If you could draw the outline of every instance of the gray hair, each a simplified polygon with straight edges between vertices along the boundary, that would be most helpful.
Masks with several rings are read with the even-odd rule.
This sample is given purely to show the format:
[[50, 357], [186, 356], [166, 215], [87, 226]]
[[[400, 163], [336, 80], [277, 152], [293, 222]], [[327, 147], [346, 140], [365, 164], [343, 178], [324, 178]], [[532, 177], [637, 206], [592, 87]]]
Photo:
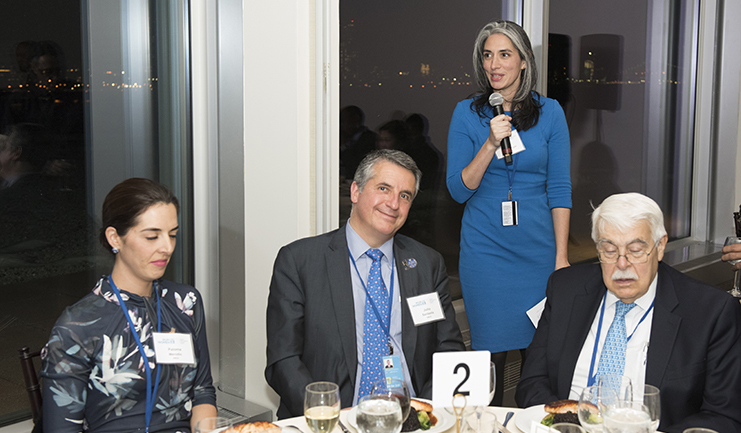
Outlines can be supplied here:
[[415, 178], [415, 189], [414, 196], [416, 196], [419, 190], [422, 173], [413, 159], [408, 155], [402, 151], [389, 149], [381, 149], [370, 152], [366, 155], [360, 163], [355, 173], [353, 180], [358, 186], [361, 193], [367, 183], [375, 174], [375, 164], [381, 161], [388, 161], [412, 172]]
[[622, 231], [633, 228], [641, 221], [648, 221], [654, 243], [658, 242], [661, 238], [667, 234], [664, 224], [664, 219], [662, 211], [656, 202], [650, 198], [640, 193], [624, 193], [613, 195], [605, 199], [594, 211], [592, 215], [592, 239], [596, 244], [599, 240], [599, 235], [607, 223], [616, 229]]
[[530, 97], [530, 92], [534, 90], [537, 82], [537, 69], [530, 40], [522, 27], [515, 23], [510, 21], [499, 20], [486, 24], [479, 32], [475, 44], [473, 54], [473, 63], [475, 78], [478, 86], [481, 91], [487, 94], [493, 91], [483, 65], [483, 52], [486, 41], [492, 34], [502, 34], [509, 38], [522, 60], [526, 61], [526, 68], [520, 72], [520, 85], [511, 102], [513, 107]]

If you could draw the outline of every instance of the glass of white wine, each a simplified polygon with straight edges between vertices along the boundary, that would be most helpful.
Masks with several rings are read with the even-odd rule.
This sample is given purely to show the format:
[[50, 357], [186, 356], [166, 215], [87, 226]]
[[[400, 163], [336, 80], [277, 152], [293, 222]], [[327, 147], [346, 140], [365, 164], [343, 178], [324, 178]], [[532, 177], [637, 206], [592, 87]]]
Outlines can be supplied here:
[[339, 388], [337, 384], [330, 382], [314, 382], [306, 386], [304, 402], [304, 413], [307, 424], [314, 433], [330, 433], [334, 428], [339, 420], [340, 406], [340, 397]]
[[361, 433], [399, 433], [403, 424], [401, 405], [398, 398], [390, 395], [371, 395], [364, 396], [360, 399], [357, 408], [356, 421], [358, 429]]

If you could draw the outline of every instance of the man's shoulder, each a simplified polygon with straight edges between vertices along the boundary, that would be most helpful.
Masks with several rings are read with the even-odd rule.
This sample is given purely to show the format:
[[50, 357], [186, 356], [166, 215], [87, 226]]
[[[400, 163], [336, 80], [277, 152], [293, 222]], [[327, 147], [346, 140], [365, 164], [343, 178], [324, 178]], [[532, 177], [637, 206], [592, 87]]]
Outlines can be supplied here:
[[302, 238], [294, 241], [284, 246], [283, 248], [295, 251], [308, 250], [313, 250], [322, 246], [326, 246], [333, 242], [336, 236], [340, 235], [340, 231], [344, 232], [344, 227], [318, 235]]
[[599, 264], [593, 263], [582, 264], [565, 267], [553, 272], [550, 278], [553, 283], [566, 285], [572, 287], [580, 283], [587, 283], [594, 280], [601, 281], [601, 268]]

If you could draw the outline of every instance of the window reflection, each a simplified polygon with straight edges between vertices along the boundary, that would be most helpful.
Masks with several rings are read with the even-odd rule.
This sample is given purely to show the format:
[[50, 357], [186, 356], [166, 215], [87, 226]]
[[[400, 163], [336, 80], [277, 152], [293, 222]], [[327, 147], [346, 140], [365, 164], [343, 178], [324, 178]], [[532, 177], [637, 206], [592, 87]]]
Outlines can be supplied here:
[[695, 57], [691, 40], [697, 18], [694, 14], [692, 2], [648, 2], [644, 0], [631, 0], [619, 4], [604, 1], [576, 4], [562, 0], [552, 0], [549, 9], [548, 95], [558, 100], [564, 108], [571, 133], [573, 200], [569, 250], [571, 263], [594, 259], [596, 255], [590, 235], [591, 209], [612, 193], [633, 191], [642, 192], [656, 200], [665, 212], [667, 229], [672, 240], [689, 235], [691, 185], [692, 137], [694, 91], [692, 65]]
[[436, 249], [444, 256], [451, 281], [451, 290], [455, 300], [461, 297], [457, 276], [460, 230], [463, 207], [451, 199], [444, 185], [447, 133], [451, 115], [456, 104], [477, 90], [472, 80], [471, 47], [478, 30], [485, 24], [501, 17], [502, 1], [472, 1], [459, 4], [433, 4], [424, 1], [398, 2], [390, 0], [371, 3], [352, 0], [340, 2], [341, 124], [340, 138], [341, 146], [340, 224], [344, 224], [350, 213], [351, 204], [349, 194], [354, 168], [367, 151], [381, 146], [393, 146], [409, 153], [423, 172], [420, 192], [413, 204], [406, 223], [400, 232]]
[[184, 5], [161, 2], [103, 2], [68, 0], [49, 2], [14, 0], [3, 3], [0, 25], [6, 33], [0, 44], [0, 285], [3, 296], [0, 319], [0, 426], [30, 416], [29, 403], [18, 362], [18, 349], [26, 345], [36, 352], [47, 342], [51, 328], [64, 309], [88, 293], [99, 276], [111, 270], [110, 254], [103, 254], [97, 240], [99, 227], [98, 215], [104, 194], [115, 184], [130, 176], [148, 177], [166, 183], [181, 198], [182, 210], [178, 246], [168, 278], [189, 283], [192, 276], [183, 262], [192, 251], [189, 179], [190, 172], [189, 111], [186, 58]]

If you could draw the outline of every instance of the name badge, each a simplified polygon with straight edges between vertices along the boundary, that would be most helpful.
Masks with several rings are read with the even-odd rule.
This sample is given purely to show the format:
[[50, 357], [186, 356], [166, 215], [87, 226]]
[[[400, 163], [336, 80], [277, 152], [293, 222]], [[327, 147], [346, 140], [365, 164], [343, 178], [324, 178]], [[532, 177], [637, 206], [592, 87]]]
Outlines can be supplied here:
[[391, 380], [396, 379], [402, 381], [404, 380], [401, 362], [399, 355], [391, 355], [387, 356], [382, 356], [384, 370], [383, 370], [387, 385], [391, 383]]
[[508, 200], [510, 201], [502, 201], [502, 223], [504, 227], [510, 226], [514, 226], [518, 225], [518, 201]]
[[[513, 129], [510, 138], [510, 143], [512, 150], [513, 155], [525, 150], [525, 147], [516, 129]], [[495, 154], [498, 159], [502, 159], [504, 156], [502, 152], [501, 147], [496, 150]]]
[[437, 291], [409, 298], [407, 298], [407, 301], [413, 321], [415, 326], [418, 326], [437, 321], [444, 320], [445, 317], [443, 312], [441, 303]]
[[156, 358], [158, 364], [187, 364], [192, 365], [196, 363], [195, 359], [193, 342], [191, 334], [181, 333], [162, 333], [154, 332], [153, 337], [154, 347]]

